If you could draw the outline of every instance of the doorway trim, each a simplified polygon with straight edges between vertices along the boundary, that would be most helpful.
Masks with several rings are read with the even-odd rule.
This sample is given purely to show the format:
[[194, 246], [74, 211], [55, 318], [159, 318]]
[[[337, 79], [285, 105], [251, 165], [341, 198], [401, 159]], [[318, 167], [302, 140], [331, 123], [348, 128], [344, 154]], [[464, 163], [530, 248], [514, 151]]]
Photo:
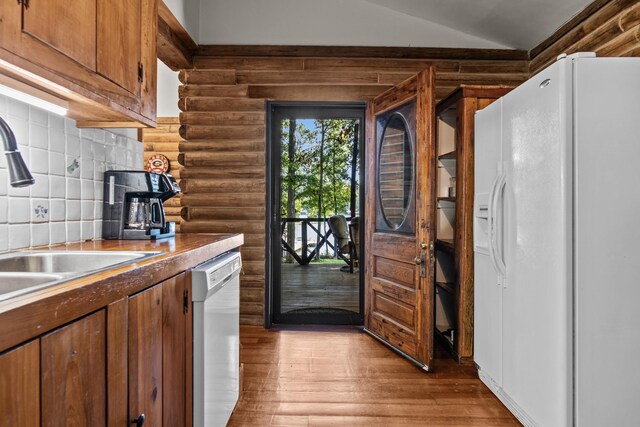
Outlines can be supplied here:
[[[364, 209], [366, 137], [366, 120], [367, 102], [305, 102], [283, 101], [269, 101], [266, 105], [266, 180], [265, 251], [264, 325], [265, 328], [270, 328], [276, 324], [299, 323], [303, 321], [310, 323], [320, 323], [322, 315], [295, 315], [289, 314], [286, 319], [279, 318], [274, 320], [274, 304], [280, 302], [279, 290], [274, 285], [280, 281], [280, 274], [279, 269], [274, 269], [274, 261], [278, 255], [281, 243], [273, 238], [279, 234], [279, 230], [274, 230], [274, 225], [279, 223], [280, 189], [280, 154], [279, 136], [272, 125], [284, 113], [290, 118], [337, 119], [348, 117], [360, 119], [359, 145], [358, 149], [360, 165], [359, 187], [360, 225], [361, 234], [365, 229], [366, 220]], [[365, 240], [361, 235], [359, 251], [359, 311], [356, 323], [362, 325], [364, 321], [364, 297], [365, 259]], [[345, 324], [339, 321], [334, 322], [329, 321], [324, 324]]]

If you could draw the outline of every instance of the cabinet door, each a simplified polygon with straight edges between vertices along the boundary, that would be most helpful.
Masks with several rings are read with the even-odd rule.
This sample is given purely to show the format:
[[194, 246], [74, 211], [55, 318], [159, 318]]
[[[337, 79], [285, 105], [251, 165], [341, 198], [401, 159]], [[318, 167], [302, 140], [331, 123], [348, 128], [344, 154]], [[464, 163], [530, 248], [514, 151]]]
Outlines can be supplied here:
[[96, 70], [96, 0], [79, 0], [71, 3], [67, 0], [29, 0], [28, 7], [23, 6], [22, 32], [31, 36], [52, 47], [61, 53], [92, 70]]
[[162, 403], [163, 399], [162, 368], [163, 349], [162, 344], [163, 339], [162, 322], [162, 308], [163, 298], [162, 285], [157, 285], [129, 298], [129, 327], [128, 332], [129, 354], [129, 420], [137, 419], [141, 414], [145, 414], [145, 425], [158, 426], [162, 425]]
[[163, 282], [163, 368], [163, 424], [168, 427], [173, 426], [185, 425], [186, 413], [186, 406], [185, 402], [187, 386], [186, 375], [187, 361], [186, 354], [187, 344], [186, 337], [187, 323], [187, 313], [185, 307], [186, 290], [185, 285], [185, 273]]
[[106, 422], [106, 348], [105, 309], [54, 331], [41, 338], [41, 364], [42, 426], [104, 426]]
[[40, 425], [40, 372], [39, 357], [40, 349], [39, 340], [34, 340], [18, 348], [0, 355], [0, 427], [24, 427]]
[[97, 11], [97, 71], [102, 75], [135, 95], [140, 94], [140, 84], [143, 76], [139, 75], [141, 63], [141, 0], [98, 0]]

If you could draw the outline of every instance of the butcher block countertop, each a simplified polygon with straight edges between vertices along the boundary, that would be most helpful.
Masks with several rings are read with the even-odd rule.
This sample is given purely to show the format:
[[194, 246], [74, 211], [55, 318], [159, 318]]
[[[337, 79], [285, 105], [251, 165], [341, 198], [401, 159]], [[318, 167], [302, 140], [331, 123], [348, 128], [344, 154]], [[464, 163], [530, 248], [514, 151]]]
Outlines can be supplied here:
[[75, 251], [163, 251], [163, 254], [134, 263], [105, 270], [57, 285], [4, 301], [0, 302], [0, 352], [36, 337], [44, 333], [129, 296], [198, 265], [225, 252], [238, 249], [244, 242], [243, 234], [178, 234], [176, 237], [154, 241], [130, 240], [104, 240], [54, 246], [36, 250]]

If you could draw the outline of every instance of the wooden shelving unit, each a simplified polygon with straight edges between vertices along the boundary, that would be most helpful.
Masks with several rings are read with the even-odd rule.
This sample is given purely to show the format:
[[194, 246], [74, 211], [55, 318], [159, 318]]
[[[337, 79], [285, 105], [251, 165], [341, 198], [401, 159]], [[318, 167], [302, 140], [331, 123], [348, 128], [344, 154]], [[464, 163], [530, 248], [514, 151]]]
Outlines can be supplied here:
[[474, 114], [511, 90], [511, 87], [462, 85], [436, 106], [436, 192], [434, 201], [436, 222], [435, 251], [435, 334], [458, 362], [471, 361], [473, 356], [473, 236], [472, 223], [474, 190], [473, 149]]

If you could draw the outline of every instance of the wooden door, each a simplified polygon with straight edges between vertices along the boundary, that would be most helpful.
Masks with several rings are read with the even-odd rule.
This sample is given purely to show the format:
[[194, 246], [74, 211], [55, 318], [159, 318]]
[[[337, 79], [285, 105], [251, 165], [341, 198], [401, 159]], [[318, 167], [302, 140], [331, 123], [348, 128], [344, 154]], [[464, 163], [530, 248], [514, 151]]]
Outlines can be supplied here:
[[35, 38], [91, 70], [96, 70], [96, 0], [80, 0], [73, 2], [66, 0], [30, 0], [29, 2], [23, 1], [22, 32]]
[[142, 413], [145, 417], [145, 425], [156, 426], [162, 426], [162, 417], [163, 387], [162, 380], [163, 370], [162, 366], [163, 350], [162, 344], [163, 336], [162, 319], [163, 315], [162, 310], [163, 294], [162, 285], [157, 285], [129, 298], [129, 327], [128, 332], [129, 354], [129, 420], [139, 419]]
[[163, 299], [162, 303], [163, 321], [163, 373], [162, 377], [163, 389], [163, 426], [178, 426], [186, 424], [186, 402], [187, 380], [186, 376], [187, 362], [186, 352], [187, 348], [186, 334], [187, 330], [187, 323], [188, 296], [186, 292], [185, 272], [162, 283]]
[[40, 341], [36, 339], [20, 347], [0, 355], [0, 427], [29, 426], [40, 426]]
[[97, 72], [134, 94], [140, 94], [140, 84], [142, 80], [141, 57], [141, 10], [142, 2], [138, 0], [98, 0], [97, 5]]
[[366, 208], [367, 215], [366, 236], [367, 247], [365, 321], [366, 330], [427, 370], [431, 367], [433, 356], [433, 307], [432, 250], [433, 210], [431, 204], [433, 198], [434, 78], [434, 70], [428, 69], [374, 99], [368, 109], [367, 185]]
[[42, 426], [102, 426], [106, 425], [106, 336], [105, 309], [93, 314], [43, 336], [41, 340], [41, 394]]

